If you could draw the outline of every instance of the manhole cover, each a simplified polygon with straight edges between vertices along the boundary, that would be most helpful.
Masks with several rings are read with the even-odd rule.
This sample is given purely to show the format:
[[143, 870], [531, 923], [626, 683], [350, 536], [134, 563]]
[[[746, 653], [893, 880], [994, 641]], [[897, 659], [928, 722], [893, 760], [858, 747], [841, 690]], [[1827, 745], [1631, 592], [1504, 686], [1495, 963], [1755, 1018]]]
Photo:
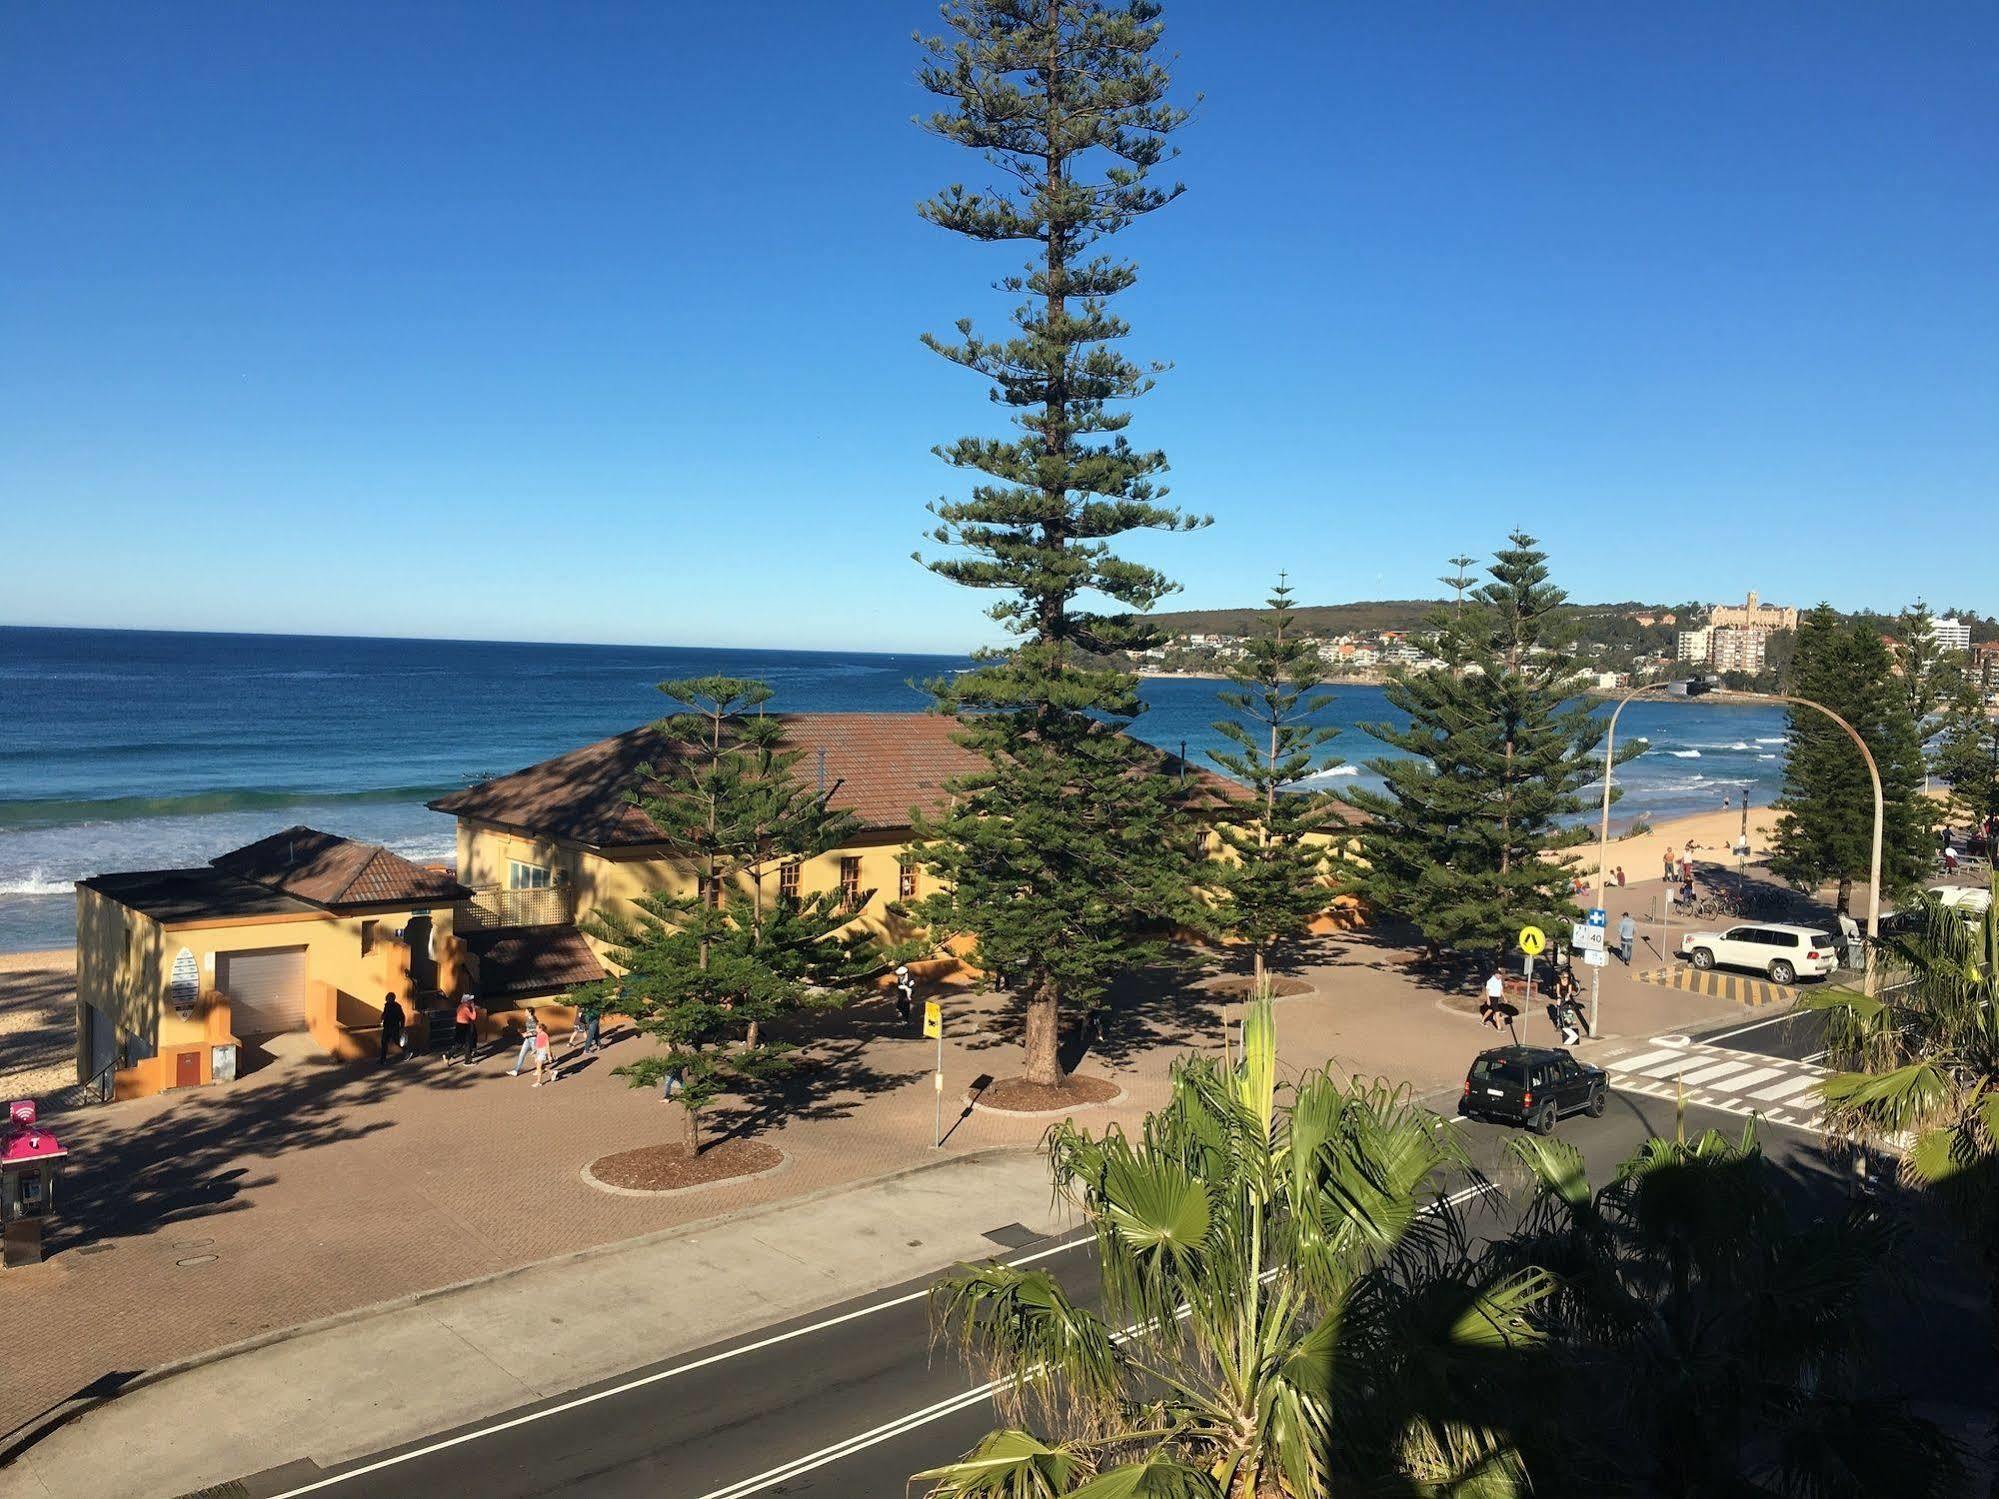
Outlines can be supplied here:
[[190, 1267], [210, 1263], [215, 1261], [220, 1257], [213, 1253], [207, 1253], [176, 1259], [176, 1265], [180, 1267]]

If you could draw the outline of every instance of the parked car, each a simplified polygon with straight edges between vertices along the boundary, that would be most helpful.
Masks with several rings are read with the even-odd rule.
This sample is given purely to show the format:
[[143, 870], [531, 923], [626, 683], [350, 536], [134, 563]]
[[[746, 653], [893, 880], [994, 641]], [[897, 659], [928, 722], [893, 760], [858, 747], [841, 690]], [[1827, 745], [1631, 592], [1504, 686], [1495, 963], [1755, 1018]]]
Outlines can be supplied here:
[[1824, 931], [1802, 926], [1770, 923], [1737, 925], [1720, 931], [1690, 932], [1683, 937], [1679, 952], [1697, 968], [1706, 970], [1718, 966], [1746, 969], [1766, 974], [1774, 983], [1791, 984], [1801, 977], [1824, 978], [1839, 964], [1836, 940]]
[[1946, 909], [1956, 910], [1969, 921], [1979, 922], [1991, 905], [1992, 895], [1990, 886], [1946, 885], [1929, 886], [1927, 893]]
[[1459, 1109], [1461, 1114], [1523, 1125], [1543, 1135], [1550, 1132], [1559, 1116], [1580, 1111], [1601, 1118], [1607, 1104], [1608, 1078], [1600, 1068], [1579, 1061], [1563, 1048], [1512, 1046], [1483, 1051], [1469, 1068]]

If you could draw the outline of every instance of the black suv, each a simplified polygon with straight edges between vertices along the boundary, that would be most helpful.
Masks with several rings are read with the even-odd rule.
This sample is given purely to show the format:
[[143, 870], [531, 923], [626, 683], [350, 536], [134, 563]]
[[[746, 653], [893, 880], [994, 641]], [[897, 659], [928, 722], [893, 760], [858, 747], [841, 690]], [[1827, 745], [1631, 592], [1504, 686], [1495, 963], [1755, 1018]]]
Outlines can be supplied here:
[[1559, 1116], [1581, 1110], [1600, 1118], [1607, 1104], [1607, 1075], [1599, 1068], [1576, 1060], [1566, 1049], [1511, 1045], [1482, 1052], [1470, 1067], [1459, 1109], [1461, 1114], [1523, 1124], [1541, 1134], [1549, 1134]]

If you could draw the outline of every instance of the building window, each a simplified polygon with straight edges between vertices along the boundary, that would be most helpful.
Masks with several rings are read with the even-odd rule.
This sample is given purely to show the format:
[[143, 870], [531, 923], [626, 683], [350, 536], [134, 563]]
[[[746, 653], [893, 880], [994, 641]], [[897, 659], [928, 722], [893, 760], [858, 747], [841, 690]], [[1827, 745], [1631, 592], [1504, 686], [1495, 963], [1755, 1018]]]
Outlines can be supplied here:
[[367, 956], [375, 948], [378, 922], [369, 918], [360, 922], [360, 950], [362, 956]]
[[553, 872], [549, 868], [518, 861], [508, 862], [507, 888], [511, 890], [536, 889], [546, 889], [553, 887]]
[[916, 899], [918, 895], [919, 864], [914, 858], [905, 857], [900, 861], [898, 884], [898, 900], [909, 901]]
[[840, 859], [839, 874], [842, 909], [853, 911], [859, 909], [861, 892], [861, 859], [857, 856], [844, 856]]
[[796, 861], [783, 863], [780, 869], [779, 893], [781, 898], [796, 902], [800, 895], [800, 864]]

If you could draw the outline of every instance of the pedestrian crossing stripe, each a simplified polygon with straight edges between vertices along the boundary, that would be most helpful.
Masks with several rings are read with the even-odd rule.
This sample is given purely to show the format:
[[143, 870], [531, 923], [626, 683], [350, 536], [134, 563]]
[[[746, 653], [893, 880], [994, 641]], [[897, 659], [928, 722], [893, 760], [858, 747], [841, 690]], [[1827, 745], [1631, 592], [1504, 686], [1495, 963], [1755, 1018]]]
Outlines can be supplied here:
[[1825, 1074], [1819, 1066], [1789, 1059], [1748, 1054], [1707, 1044], [1653, 1041], [1650, 1050], [1601, 1060], [1613, 1089], [1672, 1100], [1804, 1129], [1820, 1128], [1821, 1118], [1817, 1085]]
[[1753, 976], [1727, 973], [1714, 969], [1701, 970], [1688, 962], [1640, 971], [1633, 976], [1640, 982], [1701, 994], [1747, 1006], [1759, 1006], [1790, 1003], [1796, 1000], [1798, 992], [1795, 988]]

